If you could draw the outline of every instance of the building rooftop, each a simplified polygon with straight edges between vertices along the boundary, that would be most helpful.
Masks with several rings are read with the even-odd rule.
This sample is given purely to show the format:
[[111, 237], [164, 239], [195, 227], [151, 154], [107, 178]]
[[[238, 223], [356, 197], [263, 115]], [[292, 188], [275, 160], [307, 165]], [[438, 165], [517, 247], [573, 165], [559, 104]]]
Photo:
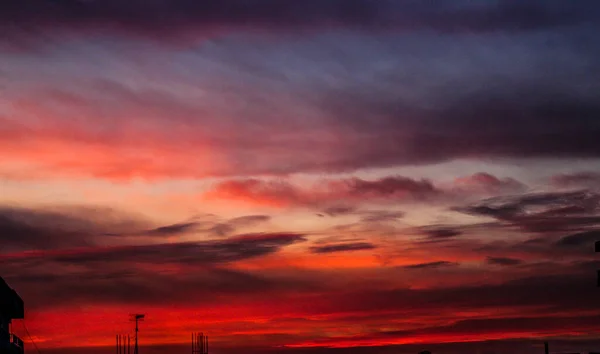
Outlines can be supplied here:
[[16, 292], [16, 291], [9, 287], [7, 283], [0, 276], [0, 316], [9, 319], [24, 319], [24, 303], [22, 299]]

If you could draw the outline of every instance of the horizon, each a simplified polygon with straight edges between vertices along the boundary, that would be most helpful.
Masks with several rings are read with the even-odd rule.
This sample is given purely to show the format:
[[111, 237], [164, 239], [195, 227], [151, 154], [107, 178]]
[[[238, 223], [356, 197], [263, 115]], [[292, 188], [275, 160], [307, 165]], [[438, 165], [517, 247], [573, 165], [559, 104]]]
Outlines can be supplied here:
[[400, 354], [430, 350], [435, 354], [543, 351], [544, 340], [558, 351], [600, 351], [599, 259], [593, 245], [600, 240], [600, 138], [600, 2], [588, 0], [499, 0], [427, 2], [411, 0], [154, 0], [6, 0], [0, 6], [0, 275], [25, 301], [25, 323], [15, 320], [11, 329], [26, 342], [26, 353], [35, 352], [23, 323], [42, 353], [108, 353], [117, 335], [132, 334], [131, 312], [148, 315], [140, 325], [141, 354], [166, 354], [187, 346], [191, 332], [204, 332], [210, 337], [210, 354], [228, 354], [233, 351], [267, 351], [308, 354]]

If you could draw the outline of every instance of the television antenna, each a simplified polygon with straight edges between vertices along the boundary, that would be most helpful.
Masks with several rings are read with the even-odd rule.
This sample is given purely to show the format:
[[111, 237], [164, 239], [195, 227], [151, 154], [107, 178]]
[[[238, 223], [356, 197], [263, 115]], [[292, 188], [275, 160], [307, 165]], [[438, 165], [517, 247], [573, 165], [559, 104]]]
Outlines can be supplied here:
[[139, 326], [139, 322], [144, 320], [145, 316], [145, 314], [130, 314], [130, 321], [135, 322], [135, 337], [134, 350], [134, 354], [139, 354], [138, 349], [138, 338]]

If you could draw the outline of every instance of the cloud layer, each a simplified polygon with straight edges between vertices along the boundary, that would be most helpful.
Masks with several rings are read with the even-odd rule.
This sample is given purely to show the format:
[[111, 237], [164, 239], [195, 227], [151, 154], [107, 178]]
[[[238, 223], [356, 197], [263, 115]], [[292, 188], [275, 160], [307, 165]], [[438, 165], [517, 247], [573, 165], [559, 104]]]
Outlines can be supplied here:
[[187, 342], [179, 334], [199, 330], [210, 334], [215, 348], [264, 353], [267, 349], [308, 353], [343, 347], [352, 352], [402, 350], [390, 346], [404, 344], [408, 352], [419, 352], [424, 342], [466, 348], [457, 342], [476, 341], [475, 348], [535, 337], [574, 344], [564, 351], [583, 352], [582, 339], [596, 338], [600, 321], [593, 289], [600, 266], [593, 245], [600, 237], [600, 84], [600, 46], [597, 38], [600, 10], [597, 1], [518, 0], [430, 2], [407, 0], [305, 0], [142, 1], [0, 0], [0, 274], [26, 298], [28, 328], [43, 349], [110, 345], [115, 332], [130, 333], [125, 313], [147, 311], [143, 342], [159, 346]]

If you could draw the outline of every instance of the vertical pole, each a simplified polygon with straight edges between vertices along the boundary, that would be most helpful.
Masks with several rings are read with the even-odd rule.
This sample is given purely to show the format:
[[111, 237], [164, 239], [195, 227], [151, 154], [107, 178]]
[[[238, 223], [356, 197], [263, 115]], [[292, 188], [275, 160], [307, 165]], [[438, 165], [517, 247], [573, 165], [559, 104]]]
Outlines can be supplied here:
[[545, 352], [545, 354], [549, 354], [549, 346], [548, 342], [544, 342]]
[[127, 354], [131, 354], [130, 351], [131, 347], [130, 349], [130, 335], [128, 335], [127, 340]]
[[135, 330], [135, 343], [134, 354], [138, 354], [138, 320], [138, 319], [136, 315], [135, 322], [136, 325]]
[[206, 336], [206, 349], [205, 353], [208, 354], [208, 336]]
[[118, 352], [119, 345], [118, 347], [118, 335], [116, 335], [116, 345], [115, 350], [116, 348], [116, 354], [120, 354]]

